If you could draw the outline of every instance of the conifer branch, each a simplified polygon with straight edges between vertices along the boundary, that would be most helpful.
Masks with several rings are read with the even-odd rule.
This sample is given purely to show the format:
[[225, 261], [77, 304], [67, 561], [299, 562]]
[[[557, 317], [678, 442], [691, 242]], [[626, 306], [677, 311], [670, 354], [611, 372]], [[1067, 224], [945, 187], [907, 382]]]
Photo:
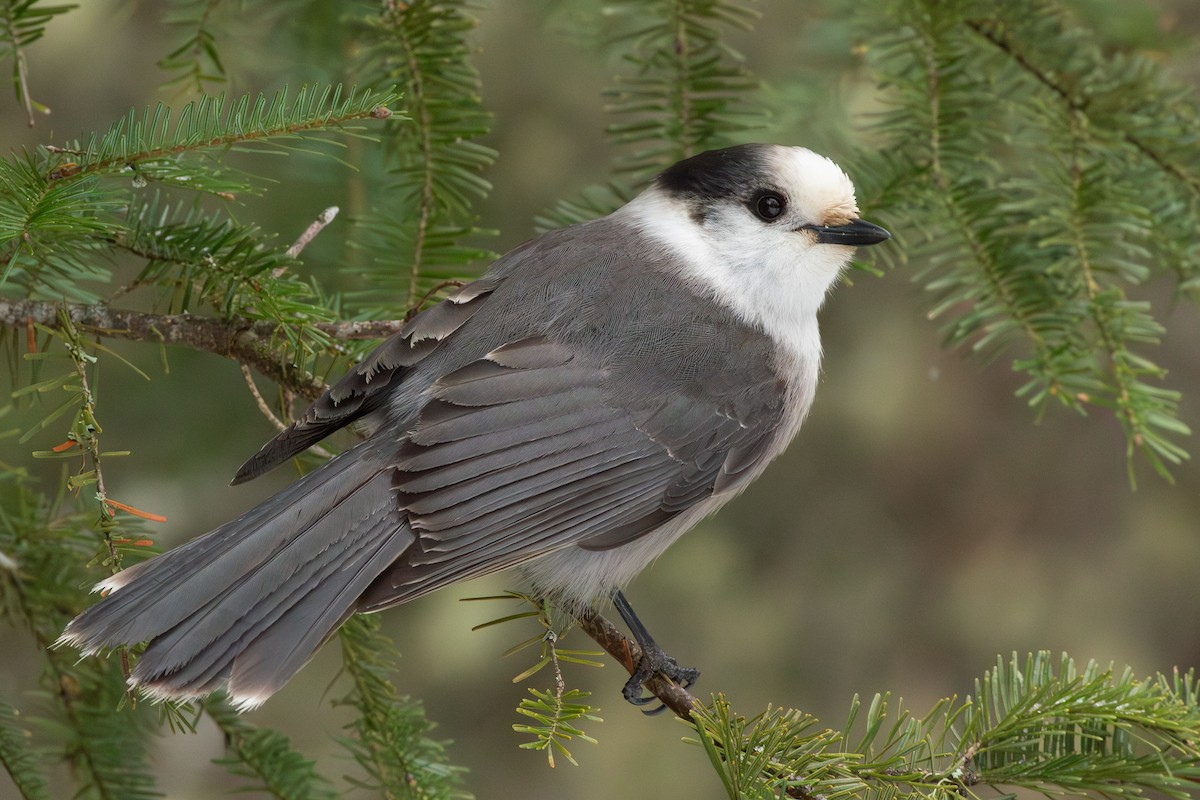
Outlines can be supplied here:
[[749, 720], [733, 711], [725, 697], [715, 695], [712, 705], [695, 709], [696, 742], [704, 748], [731, 798], [894, 798], [898, 800], [980, 798], [982, 786], [996, 790], [1021, 788], [1045, 794], [1092, 798], [1120, 796], [1140, 797], [1152, 791], [1183, 800], [1195, 796], [1195, 782], [1200, 776], [1200, 716], [1194, 673], [1138, 679], [1128, 670], [1117, 674], [1092, 663], [1078, 670], [1073, 661], [1041, 652], [1025, 658], [998, 659], [965, 700], [944, 699], [918, 719], [887, 695], [876, 695], [866, 707], [855, 697], [847, 723], [839, 730], [824, 729], [816, 718], [798, 711], [772, 708]]
[[[266, 377], [310, 400], [324, 391], [325, 385], [321, 379], [280, 361], [276, 340], [280, 325], [268, 320], [252, 321], [240, 318], [228, 320], [185, 314], [164, 315], [138, 311], [115, 309], [104, 305], [60, 304], [31, 300], [12, 300], [0, 297], [0, 325], [20, 330], [31, 322], [55, 329], [61, 326], [58, 312], [63, 311], [67, 320], [94, 335], [118, 339], [176, 345], [214, 354], [248, 364]], [[367, 340], [387, 337], [399, 331], [404, 325], [404, 320], [349, 321], [312, 324], [333, 341]]]
[[20, 796], [21, 800], [48, 800], [49, 796], [47, 785], [39, 770], [39, 759], [32, 748], [29, 733], [20, 723], [20, 715], [18, 710], [0, 698], [0, 765], [8, 775]]
[[[122, 557], [115, 540], [121, 529], [107, 492], [103, 471], [99, 437], [102, 430], [97, 417], [97, 402], [89, 381], [88, 367], [97, 360], [85, 351], [85, 344], [68, 316], [60, 310], [55, 327], [74, 365], [78, 383], [78, 399], [80, 407], [68, 439], [80, 448], [84, 460], [80, 474], [75, 475], [72, 488], [76, 491], [89, 484], [95, 487], [94, 495], [98, 508], [96, 527], [101, 534], [107, 556], [105, 560], [111, 575], [122, 570]], [[130, 674], [129, 649], [121, 645], [118, 650], [122, 676], [127, 681]], [[130, 688], [125, 694], [132, 708], [136, 705], [136, 694]]]
[[495, 160], [495, 151], [477, 141], [489, 132], [490, 115], [482, 109], [480, 79], [470, 60], [471, 46], [467, 38], [476, 25], [467, 0], [417, 0], [407, 3], [387, 3], [381, 13], [362, 20], [362, 37], [366, 55], [365, 73], [378, 81], [397, 84], [403, 91], [408, 113], [418, 124], [392, 127], [385, 142], [389, 172], [395, 179], [372, 205], [372, 213], [359, 223], [364, 236], [358, 243], [377, 261], [356, 272], [372, 283], [372, 288], [354, 295], [373, 316], [379, 311], [379, 296], [386, 296], [389, 306], [402, 293], [411, 307], [428, 286], [467, 275], [496, 254], [463, 242], [489, 232], [475, 226], [474, 202], [492, 189], [480, 173]]
[[[419, 159], [419, 186], [417, 200], [418, 211], [413, 239], [407, 296], [410, 306], [416, 300], [423, 263], [424, 250], [434, 203], [434, 157], [432, 136], [435, 128], [430, 108], [430, 99], [427, 95], [423, 65], [417, 58], [413, 38], [403, 35], [396, 35], [395, 40], [399, 45], [406, 68], [408, 79], [409, 94], [415, 107], [414, 118], [418, 121], [417, 136]], [[395, 34], [401, 33], [399, 26], [399, 16], [405, 14], [407, 9], [393, 8], [384, 12], [384, 22], [392, 27]]]
[[431, 738], [433, 724], [427, 719], [419, 702], [399, 695], [389, 678], [399, 655], [389, 639], [380, 632], [378, 616], [356, 614], [337, 631], [343, 653], [343, 665], [352, 682], [352, 689], [334, 704], [353, 708], [358, 716], [346, 727], [350, 734], [340, 740], [366, 773], [367, 781], [353, 781], [359, 787], [379, 792], [386, 800], [445, 800], [458, 796], [462, 770], [447, 763], [444, 743]]
[[[1190, 432], [1178, 418], [1178, 393], [1152, 384], [1166, 372], [1133, 348], [1157, 344], [1162, 330], [1146, 303], [1130, 299], [1126, 291], [1165, 266], [1185, 288], [1196, 268], [1195, 249], [1170, 242], [1174, 232], [1194, 221], [1194, 177], [1185, 166], [1196, 160], [1189, 133], [1197, 113], [1185, 94], [1144, 58], [1107, 59], [1088, 31], [1072, 27], [1056, 3], [1031, 0], [988, 6], [964, 0], [946, 3], [901, 0], [873, 26], [871, 54], [894, 109], [882, 115], [878, 128], [890, 138], [863, 184], [882, 174], [875, 203], [886, 203], [898, 230], [911, 232], [904, 259], [926, 265], [922, 276], [937, 298], [928, 316], [946, 318], [946, 341], [989, 355], [1020, 341], [1032, 351], [1012, 364], [1030, 378], [1016, 393], [1041, 410], [1051, 398], [1082, 414], [1088, 405], [1109, 409], [1126, 433], [1129, 457], [1139, 451], [1159, 474], [1170, 480], [1168, 466], [1188, 458], [1175, 439]], [[911, 187], [902, 198], [891, 191], [898, 183]]]
[[1082, 274], [1089, 315], [1095, 325], [1115, 391], [1115, 411], [1132, 444], [1143, 447], [1145, 428], [1136, 409], [1132, 384], [1136, 383], [1136, 377], [1123, 356], [1125, 349], [1120, 341], [1120, 331], [1115, 331], [1109, 305], [1101, 302], [1102, 287], [1098, 281], [1088, 241], [1083, 229], [1086, 224], [1084, 213], [1084, 167], [1081, 161], [1081, 127], [1086, 124], [1081, 110], [1072, 107], [1070, 111], [1072, 140], [1070, 163], [1071, 208], [1068, 218], [1068, 231]]
[[727, 42], [725, 34], [728, 30], [750, 31], [759, 14], [754, 8], [729, 0], [615, 0], [607, 10], [618, 22], [632, 26], [634, 31], [619, 30], [613, 35], [611, 48], [633, 67], [629, 74], [619, 75], [605, 94], [612, 98], [606, 110], [613, 116], [605, 135], [620, 150], [613, 171], [618, 177], [602, 185], [585, 188], [580, 199], [559, 201], [554, 208], [535, 219], [539, 229], [550, 229], [607, 214], [630, 199], [635, 190], [663, 168], [700, 150], [725, 144], [730, 137], [758, 126], [760, 112], [745, 99], [758, 89], [758, 82], [742, 64], [742, 57]]
[[[1075, 114], [1087, 115], [1089, 103], [1087, 98], [1070, 89], [1033, 61], [1003, 29], [998, 20], [965, 19], [963, 24], [1009, 57], [1041, 85], [1056, 95], [1068, 110]], [[1183, 168], [1131, 130], [1121, 128], [1116, 131], [1121, 138], [1165, 173], [1177, 181], [1195, 195], [1200, 196], [1200, 175], [1188, 174]]]
[[[928, 125], [929, 171], [939, 200], [955, 228], [987, 282], [991, 295], [1001, 302], [1009, 317], [1017, 321], [1040, 357], [1044, 356], [1046, 343], [1008, 284], [1004, 281], [1001, 269], [980, 239], [978, 222], [970, 218], [958, 197], [959, 187], [955, 185], [943, 158], [942, 74], [943, 68], [939, 54], [936, 26], [931, 24], [920, 31], [920, 40], [923, 46], [923, 63], [925, 70], [929, 121]], [[954, 338], [965, 337], [966, 331], [959, 329]], [[978, 187], [966, 186], [965, 191], [971, 192]]]
[[164, 71], [175, 71], [181, 74], [166, 81], [163, 86], [179, 85], [181, 92], [193, 91], [197, 93], [204, 93], [209, 83], [219, 84], [227, 82], [226, 72], [215, 45], [215, 37], [211, 27], [211, 19], [222, 0], [203, 0], [183, 2], [176, 0], [174, 6], [192, 6], [192, 13], [185, 12], [169, 23], [188, 27], [190, 35], [173, 51], [157, 62], [157, 66]]
[[353, 89], [343, 100], [341, 87], [304, 86], [289, 105], [287, 91], [279, 91], [269, 100], [263, 95], [244, 95], [230, 102], [224, 95], [206, 95], [183, 107], [173, 129], [170, 124], [170, 109], [161, 104], [152, 110], [148, 108], [139, 116], [133, 111], [113, 125], [105, 136], [98, 140], [93, 136], [85, 147], [74, 149], [47, 147], [48, 152], [75, 157], [70, 168], [50, 172], [50, 181], [73, 180], [95, 174], [124, 171], [150, 165], [160, 168], [186, 154], [225, 149], [237, 145], [303, 137], [308, 134], [344, 127], [352, 122], [370, 119], [385, 120], [393, 115], [386, 103], [396, 100], [394, 93], [359, 92]]
[[49, 114], [49, 109], [34, 101], [30, 93], [28, 66], [25, 49], [44, 35], [46, 24], [55, 17], [73, 10], [77, 6], [65, 4], [56, 6], [47, 6], [36, 0], [13, 0], [0, 6], [0, 59], [7, 57], [13, 59], [13, 83], [17, 98], [25, 112], [29, 127], [36, 125], [35, 108]]
[[124, 676], [111, 664], [94, 658], [80, 663], [75, 655], [53, 645], [75, 603], [71, 601], [85, 573], [77, 552], [92, 545], [87, 516], [78, 513], [51, 520], [47, 503], [33, 495], [20, 477], [12, 476], [6, 488], [10, 502], [0, 516], [0, 539], [18, 560], [19, 573], [0, 576], [5, 614], [24, 623], [32, 636], [45, 667], [46, 697], [52, 707], [41, 713], [53, 716], [54, 725], [67, 733], [63, 741], [56, 744], [75, 770], [77, 783], [98, 800], [152, 800], [157, 797], [148, 769], [142, 725], [111, 713], [125, 695]]
[[201, 701], [200, 705], [224, 735], [228, 757], [219, 760], [232, 774], [252, 779], [253, 785], [240, 789], [244, 791], [260, 789], [278, 800], [332, 800], [339, 796], [332, 784], [315, 770], [315, 762], [294, 751], [287, 737], [276, 731], [257, 727], [247, 722], [229, 703], [222, 694]]

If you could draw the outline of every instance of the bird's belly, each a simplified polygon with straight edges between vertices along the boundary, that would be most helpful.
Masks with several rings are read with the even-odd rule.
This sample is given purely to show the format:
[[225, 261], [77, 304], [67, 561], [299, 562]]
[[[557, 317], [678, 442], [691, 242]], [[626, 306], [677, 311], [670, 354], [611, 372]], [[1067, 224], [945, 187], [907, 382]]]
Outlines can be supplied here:
[[648, 566], [684, 533], [731, 498], [732, 493], [709, 498], [695, 505], [658, 528], [626, 544], [606, 550], [588, 550], [575, 545], [565, 547], [528, 562], [519, 569], [537, 592], [543, 593], [568, 606], [579, 609], [593, 605], [598, 599], [605, 598], [615, 589], [622, 588], [642, 570]]

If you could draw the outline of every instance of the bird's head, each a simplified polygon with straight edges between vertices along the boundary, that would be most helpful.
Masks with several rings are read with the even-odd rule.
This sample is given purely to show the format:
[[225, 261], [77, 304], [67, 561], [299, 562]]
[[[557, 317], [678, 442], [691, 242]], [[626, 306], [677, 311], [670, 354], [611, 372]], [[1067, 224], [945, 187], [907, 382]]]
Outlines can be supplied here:
[[704, 152], [675, 164], [658, 175], [650, 187], [621, 211], [643, 232], [668, 250], [690, 284], [735, 308], [745, 318], [760, 325], [778, 339], [793, 339], [803, 334], [798, 328], [815, 324], [815, 314], [827, 292], [852, 257], [856, 246], [877, 244], [891, 238], [887, 230], [859, 218], [853, 185], [846, 173], [832, 161], [805, 148], [764, 144], [748, 144]]

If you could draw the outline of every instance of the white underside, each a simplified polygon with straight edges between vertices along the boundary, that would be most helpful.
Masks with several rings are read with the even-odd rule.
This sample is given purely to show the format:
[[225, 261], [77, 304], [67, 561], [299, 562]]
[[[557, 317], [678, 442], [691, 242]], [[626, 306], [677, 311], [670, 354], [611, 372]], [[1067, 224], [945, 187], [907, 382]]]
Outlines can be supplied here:
[[661, 527], [625, 545], [608, 550], [595, 551], [569, 546], [534, 560], [520, 567], [520, 571], [537, 592], [544, 592], [570, 607], [579, 608], [590, 606], [616, 589], [621, 589], [662, 554], [670, 545], [702, 519], [724, 504], [728, 497], [720, 496], [703, 501], [677, 516]]

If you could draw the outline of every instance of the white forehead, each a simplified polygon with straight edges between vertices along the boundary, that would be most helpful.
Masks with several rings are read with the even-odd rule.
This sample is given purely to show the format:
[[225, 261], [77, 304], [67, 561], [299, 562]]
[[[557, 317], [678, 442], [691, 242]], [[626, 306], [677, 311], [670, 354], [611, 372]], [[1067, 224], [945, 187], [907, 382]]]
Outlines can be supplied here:
[[765, 153], [770, 172], [778, 183], [778, 188], [787, 193], [793, 205], [802, 216], [823, 224], [842, 224], [858, 217], [854, 186], [844, 171], [833, 161], [808, 149], [800, 147], [774, 146]]

